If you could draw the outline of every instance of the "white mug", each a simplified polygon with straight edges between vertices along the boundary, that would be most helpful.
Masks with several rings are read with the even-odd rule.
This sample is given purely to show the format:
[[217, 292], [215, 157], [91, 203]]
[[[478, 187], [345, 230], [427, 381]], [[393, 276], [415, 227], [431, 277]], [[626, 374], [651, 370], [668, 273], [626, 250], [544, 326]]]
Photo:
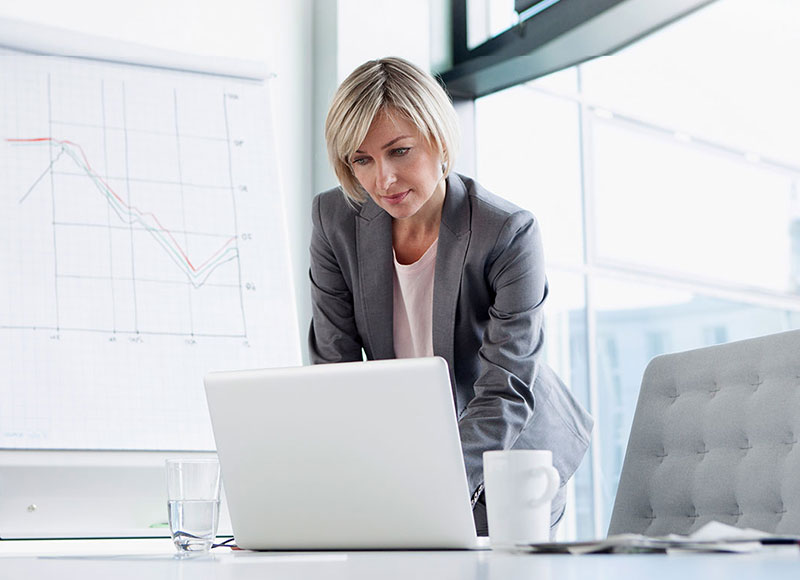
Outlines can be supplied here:
[[558, 491], [560, 482], [558, 473], [552, 465], [552, 452], [548, 450], [502, 450], [483, 452], [485, 497], [490, 541], [493, 548], [512, 548], [519, 544], [546, 542], [550, 540], [551, 501]]

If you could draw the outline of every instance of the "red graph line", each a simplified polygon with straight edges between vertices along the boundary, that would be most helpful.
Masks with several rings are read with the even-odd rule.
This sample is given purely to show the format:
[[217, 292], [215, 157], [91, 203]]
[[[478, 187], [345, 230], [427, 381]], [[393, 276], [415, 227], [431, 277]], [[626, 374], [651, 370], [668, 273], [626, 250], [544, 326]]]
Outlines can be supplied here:
[[47, 142], [56, 143], [60, 145], [68, 145], [74, 148], [79, 152], [90, 175], [99, 181], [114, 198], [131, 213], [136, 212], [139, 216], [151, 218], [157, 224], [158, 228], [168, 236], [183, 259], [193, 272], [200, 270], [217, 256], [232, 242], [237, 238], [232, 237], [228, 240], [212, 255], [198, 267], [195, 267], [186, 253], [168, 229], [162, 225], [157, 216], [150, 212], [144, 212], [133, 206], [128, 205], [108, 184], [92, 167], [85, 153], [80, 145], [68, 140], [60, 140], [48, 137], [40, 138], [12, 138], [6, 139], [7, 142], [18, 143], [24, 143]]

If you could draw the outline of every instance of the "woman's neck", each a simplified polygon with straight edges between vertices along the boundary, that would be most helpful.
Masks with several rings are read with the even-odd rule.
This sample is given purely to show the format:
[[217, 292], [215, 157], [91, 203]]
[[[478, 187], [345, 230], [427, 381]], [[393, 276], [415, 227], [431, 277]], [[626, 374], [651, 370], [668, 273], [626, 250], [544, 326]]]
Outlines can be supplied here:
[[437, 191], [425, 205], [413, 216], [403, 219], [392, 219], [392, 242], [396, 257], [400, 264], [410, 264], [417, 261], [438, 237], [444, 201], [445, 192], [444, 183], [442, 183], [441, 191]]

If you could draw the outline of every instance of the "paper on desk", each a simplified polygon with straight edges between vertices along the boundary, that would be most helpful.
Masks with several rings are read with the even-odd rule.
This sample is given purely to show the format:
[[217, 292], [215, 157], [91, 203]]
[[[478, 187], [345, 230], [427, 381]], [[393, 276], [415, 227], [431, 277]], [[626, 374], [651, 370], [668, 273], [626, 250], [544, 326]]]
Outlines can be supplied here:
[[521, 551], [536, 553], [565, 553], [578, 554], [601, 553], [664, 553], [687, 552], [721, 552], [744, 553], [768, 549], [775, 545], [800, 545], [800, 536], [780, 536], [753, 529], [743, 529], [713, 521], [703, 526], [692, 534], [685, 536], [674, 534], [657, 537], [651, 537], [635, 534], [626, 534], [614, 535], [602, 540], [581, 542], [564, 542], [518, 545]]

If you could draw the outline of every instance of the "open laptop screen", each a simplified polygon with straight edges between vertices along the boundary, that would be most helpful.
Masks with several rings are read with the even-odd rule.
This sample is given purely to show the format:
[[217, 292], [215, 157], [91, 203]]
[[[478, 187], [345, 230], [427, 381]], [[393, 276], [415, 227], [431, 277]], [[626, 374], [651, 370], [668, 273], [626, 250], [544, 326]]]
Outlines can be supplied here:
[[205, 378], [207, 396], [236, 542], [241, 548], [260, 549], [474, 548], [476, 539], [447, 365], [443, 358], [435, 357], [212, 373]]

